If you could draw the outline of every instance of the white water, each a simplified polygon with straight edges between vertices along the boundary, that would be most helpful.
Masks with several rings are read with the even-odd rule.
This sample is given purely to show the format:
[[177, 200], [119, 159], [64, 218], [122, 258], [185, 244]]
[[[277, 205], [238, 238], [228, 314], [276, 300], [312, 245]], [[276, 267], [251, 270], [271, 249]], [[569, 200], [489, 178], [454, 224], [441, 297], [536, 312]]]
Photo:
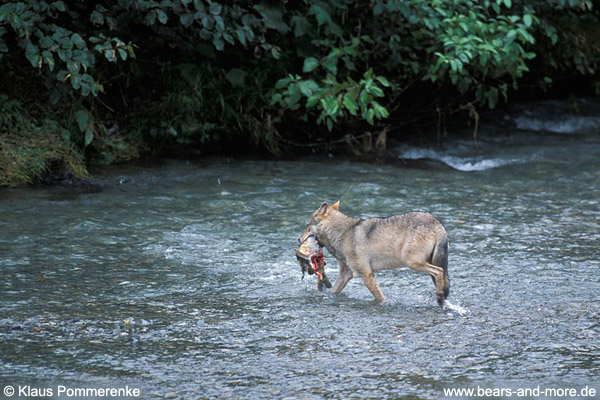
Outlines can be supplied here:
[[558, 119], [550, 120], [544, 120], [536, 118], [532, 116], [523, 116], [513, 120], [517, 128], [522, 130], [539, 131], [544, 131], [556, 133], [571, 134], [586, 132], [595, 132], [600, 126], [600, 118], [595, 117], [575, 116], [564, 116]]
[[598, 117], [599, 111], [597, 101], [584, 99], [580, 99], [576, 102], [562, 102], [552, 101], [514, 106], [505, 117], [505, 121], [510, 123], [520, 130], [528, 131], [567, 134], [578, 134], [595, 133], [600, 131], [600, 117]]
[[455, 135], [438, 145], [422, 146], [413, 146], [403, 145], [396, 149], [399, 158], [414, 159], [427, 158], [440, 161], [460, 171], [481, 171], [523, 164], [540, 162], [561, 163], [581, 152], [585, 153], [588, 145], [584, 144], [579, 147], [572, 145], [581, 140], [595, 142], [594, 138], [600, 131], [600, 105], [586, 100], [580, 100], [577, 107], [570, 104], [550, 101], [532, 105], [524, 104], [514, 108], [504, 115], [500, 124], [487, 121], [481, 123], [477, 140], [473, 138], [472, 131], [465, 130], [462, 138]]
[[446, 300], [444, 302], [443, 308], [445, 311], [454, 312], [462, 316], [466, 315], [470, 311], [458, 305], [452, 304], [450, 301]]
[[[461, 171], [481, 171], [513, 164], [518, 163], [524, 163], [533, 160], [534, 154], [530, 157], [510, 158], [502, 158], [498, 157], [488, 158], [484, 156], [473, 156], [471, 151], [465, 150], [465, 155], [457, 154], [456, 150], [461, 148], [454, 148], [451, 150], [444, 149], [438, 150], [432, 148], [408, 147], [401, 148], [400, 158], [413, 159], [427, 158], [441, 161], [454, 168]], [[475, 147], [474, 141], [472, 146]]]

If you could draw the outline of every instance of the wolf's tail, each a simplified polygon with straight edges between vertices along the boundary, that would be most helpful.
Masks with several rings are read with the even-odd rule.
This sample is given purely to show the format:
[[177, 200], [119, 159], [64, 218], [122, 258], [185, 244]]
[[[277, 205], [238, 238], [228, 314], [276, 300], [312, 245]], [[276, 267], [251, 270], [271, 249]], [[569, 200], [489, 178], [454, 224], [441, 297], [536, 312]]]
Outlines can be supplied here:
[[432, 264], [442, 268], [443, 269], [444, 289], [443, 287], [445, 299], [449, 296], [450, 288], [450, 281], [448, 271], [448, 262], [449, 244], [447, 235], [444, 235], [443, 239], [437, 241], [437, 242], [432, 255]]

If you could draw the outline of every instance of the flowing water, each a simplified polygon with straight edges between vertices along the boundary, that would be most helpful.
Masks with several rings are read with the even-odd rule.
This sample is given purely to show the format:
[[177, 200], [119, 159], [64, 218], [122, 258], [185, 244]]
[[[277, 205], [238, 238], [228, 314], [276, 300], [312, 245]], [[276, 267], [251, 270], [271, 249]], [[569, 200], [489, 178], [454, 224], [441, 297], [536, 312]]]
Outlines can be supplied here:
[[[481, 127], [476, 147], [470, 135], [449, 140], [441, 146], [397, 148], [400, 157], [432, 157], [451, 164], [457, 171], [405, 170], [390, 166], [350, 163], [343, 159], [286, 161], [212, 159], [200, 162], [166, 160], [154, 165], [113, 167], [95, 172], [103, 190], [82, 192], [57, 188], [31, 188], [0, 191], [0, 399], [6, 385], [51, 388], [56, 399], [58, 384], [71, 388], [139, 388], [142, 399], [265, 398], [273, 399], [426, 398], [460, 397], [443, 391], [449, 388], [568, 388], [600, 390], [600, 146], [599, 113], [570, 115], [562, 103], [520, 107], [494, 127]], [[354, 217], [383, 216], [415, 210], [428, 210], [445, 222], [451, 241], [449, 264], [452, 303], [467, 310], [464, 315], [437, 307], [430, 277], [408, 270], [382, 271], [376, 276], [388, 302], [378, 305], [359, 278], [352, 280], [342, 295], [334, 297], [317, 292], [315, 276], [302, 277], [294, 252], [308, 217], [321, 202], [341, 200], [340, 210]], [[327, 253], [327, 273], [333, 281], [337, 274], [337, 262]]]

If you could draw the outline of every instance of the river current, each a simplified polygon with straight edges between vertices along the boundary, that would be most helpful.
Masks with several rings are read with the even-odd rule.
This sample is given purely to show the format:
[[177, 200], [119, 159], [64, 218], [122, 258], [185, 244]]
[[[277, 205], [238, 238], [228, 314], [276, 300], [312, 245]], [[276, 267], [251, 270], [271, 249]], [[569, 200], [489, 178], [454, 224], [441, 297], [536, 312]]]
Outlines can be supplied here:
[[[154, 164], [114, 166], [93, 172], [102, 190], [85, 191], [35, 187], [0, 191], [0, 391], [8, 385], [53, 388], [54, 395], [10, 398], [57, 398], [57, 388], [136, 387], [144, 399], [240, 399], [465, 398], [447, 392], [451, 388], [594, 388], [600, 396], [600, 121], [597, 106], [589, 104], [593, 112], [572, 114], [565, 104], [551, 102], [517, 108], [495, 127], [481, 126], [476, 145], [469, 133], [433, 146], [401, 146], [394, 150], [402, 158], [437, 158], [456, 170], [405, 170], [392, 166], [352, 163], [343, 158], [269, 161], [253, 159], [162, 160]], [[445, 223], [450, 236], [450, 301], [468, 312], [442, 311], [436, 304], [431, 278], [410, 270], [382, 271], [376, 277], [388, 301], [378, 305], [359, 277], [352, 280], [341, 295], [334, 297], [318, 292], [314, 276], [302, 277], [294, 252], [309, 215], [323, 201], [340, 201], [340, 211], [354, 217], [384, 216], [417, 210], [429, 211]], [[337, 262], [326, 252], [326, 271], [333, 283], [337, 275]]]

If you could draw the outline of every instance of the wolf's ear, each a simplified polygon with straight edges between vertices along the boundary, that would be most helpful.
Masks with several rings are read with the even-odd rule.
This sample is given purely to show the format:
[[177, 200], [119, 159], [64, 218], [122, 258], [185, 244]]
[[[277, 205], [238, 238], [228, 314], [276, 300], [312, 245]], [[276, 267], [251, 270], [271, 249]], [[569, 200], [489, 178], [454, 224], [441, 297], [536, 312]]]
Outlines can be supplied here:
[[338, 201], [331, 205], [331, 208], [335, 210], [338, 210], [339, 208], [340, 201], [338, 199]]
[[323, 202], [319, 208], [317, 210], [317, 214], [323, 215], [327, 213], [329, 206], [327, 202]]

